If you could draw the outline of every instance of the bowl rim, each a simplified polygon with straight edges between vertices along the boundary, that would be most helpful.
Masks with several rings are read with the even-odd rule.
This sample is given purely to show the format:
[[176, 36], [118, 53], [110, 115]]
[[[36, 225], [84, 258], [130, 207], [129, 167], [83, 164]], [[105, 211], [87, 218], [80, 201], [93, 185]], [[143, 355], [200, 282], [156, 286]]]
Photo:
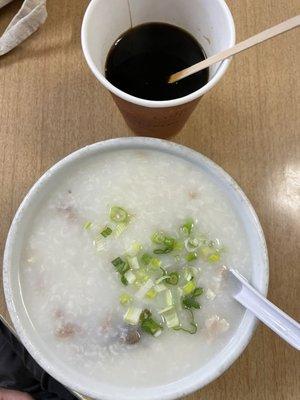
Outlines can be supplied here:
[[[81, 30], [81, 43], [84, 56], [91, 71], [101, 84], [112, 93], [118, 97], [126, 101], [140, 106], [154, 108], [174, 107], [182, 105], [198, 99], [213, 88], [221, 79], [227, 70], [231, 62], [231, 58], [221, 62], [219, 67], [212, 78], [208, 82], [208, 83], [201, 88], [185, 96], [176, 99], [170, 100], [157, 101], [144, 99], [131, 95], [119, 89], [108, 81], [105, 77], [99, 70], [93, 60], [89, 50], [88, 39], [88, 29], [91, 16], [99, 0], [91, 0], [86, 9], [83, 20]], [[213, 0], [218, 2], [225, 15], [230, 31], [229, 43], [230, 43], [229, 47], [234, 46], [236, 41], [236, 33], [234, 20], [228, 5], [224, 0]]]
[[236, 332], [232, 339], [235, 339], [230, 349], [229, 355], [225, 354], [223, 362], [217, 366], [212, 363], [210, 373], [196, 375], [198, 370], [185, 377], [170, 384], [141, 389], [131, 392], [125, 388], [117, 395], [113, 389], [119, 390], [120, 388], [110, 385], [111, 391], [102, 392], [89, 389], [73, 379], [71, 373], [69, 377], [65, 371], [58, 371], [54, 364], [47, 361], [46, 357], [31, 340], [18, 315], [12, 287], [12, 278], [10, 272], [12, 261], [14, 243], [18, 235], [18, 226], [20, 220], [30, 204], [34, 199], [40, 188], [48, 184], [50, 179], [64, 169], [86, 157], [103, 152], [125, 149], [147, 149], [161, 151], [177, 156], [187, 161], [201, 163], [206, 167], [237, 194], [243, 204], [247, 208], [256, 229], [260, 244], [259, 250], [261, 254], [263, 270], [260, 275], [260, 282], [256, 287], [263, 295], [267, 294], [269, 278], [269, 269], [267, 249], [263, 232], [257, 216], [252, 206], [244, 193], [234, 180], [219, 166], [205, 156], [190, 148], [160, 139], [141, 137], [124, 137], [111, 139], [89, 145], [73, 152], [56, 163], [42, 175], [30, 189], [16, 212], [8, 234], [4, 250], [3, 267], [3, 278], [5, 297], [9, 313], [18, 335], [25, 347], [37, 362], [51, 375], [67, 387], [92, 398], [104, 400], [147, 400], [173, 400], [189, 394], [202, 388], [220, 376], [242, 353], [250, 341], [255, 329], [257, 321], [254, 315], [247, 310], [239, 326], [245, 321], [243, 334], [238, 336]]

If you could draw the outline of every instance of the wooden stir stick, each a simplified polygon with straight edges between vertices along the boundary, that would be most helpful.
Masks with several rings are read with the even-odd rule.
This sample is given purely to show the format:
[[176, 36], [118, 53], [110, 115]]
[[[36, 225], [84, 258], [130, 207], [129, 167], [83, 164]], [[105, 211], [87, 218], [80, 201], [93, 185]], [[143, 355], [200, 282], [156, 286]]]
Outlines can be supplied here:
[[232, 56], [250, 48], [273, 37], [300, 26], [300, 15], [298, 15], [266, 30], [247, 39], [228, 49], [210, 57], [205, 60], [195, 64], [189, 67], [171, 75], [168, 81], [169, 83], [173, 83], [193, 74], [202, 70], [216, 63], [226, 59]]

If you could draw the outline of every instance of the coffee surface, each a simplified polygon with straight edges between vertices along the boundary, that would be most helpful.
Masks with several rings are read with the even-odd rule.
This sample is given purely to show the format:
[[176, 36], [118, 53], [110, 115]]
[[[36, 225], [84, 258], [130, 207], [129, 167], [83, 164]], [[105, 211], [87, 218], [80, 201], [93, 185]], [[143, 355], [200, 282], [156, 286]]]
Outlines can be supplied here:
[[168, 78], [171, 74], [190, 66], [205, 59], [205, 54], [203, 49], [196, 39], [186, 31], [173, 25], [162, 23], [147, 23], [135, 27], [127, 31], [116, 40], [109, 52], [107, 57], [105, 70], [106, 78], [116, 87], [129, 94], [143, 99], [154, 100], [169, 100], [179, 98], [187, 95], [199, 89], [207, 83], [209, 77], [208, 68], [202, 71], [173, 84], [168, 84]]

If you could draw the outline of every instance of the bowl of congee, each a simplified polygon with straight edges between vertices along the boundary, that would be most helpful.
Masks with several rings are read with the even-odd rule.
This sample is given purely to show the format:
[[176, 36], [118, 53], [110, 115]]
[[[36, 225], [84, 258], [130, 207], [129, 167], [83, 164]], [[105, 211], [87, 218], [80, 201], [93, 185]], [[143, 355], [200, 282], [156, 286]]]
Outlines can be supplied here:
[[227, 268], [235, 268], [266, 296], [268, 283], [268, 260], [264, 236], [256, 214], [245, 195], [231, 177], [208, 158], [189, 148], [158, 139], [130, 137], [103, 141], [75, 151], [48, 170], [29, 191], [19, 208], [9, 231], [4, 256], [4, 284], [7, 306], [18, 336], [35, 360], [51, 375], [69, 388], [96, 399], [107, 400], [159, 400], [179, 398], [203, 387], [221, 375], [241, 354], [249, 342], [256, 326], [256, 318], [233, 299], [226, 277]]

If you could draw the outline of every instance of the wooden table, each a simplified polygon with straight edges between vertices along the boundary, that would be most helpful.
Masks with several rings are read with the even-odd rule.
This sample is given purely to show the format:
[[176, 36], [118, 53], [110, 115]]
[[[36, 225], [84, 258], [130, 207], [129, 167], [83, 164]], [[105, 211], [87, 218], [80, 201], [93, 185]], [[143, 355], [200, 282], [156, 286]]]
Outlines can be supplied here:
[[[270, 257], [270, 281], [269, 298], [296, 319], [300, 320], [299, 295], [300, 271], [300, 147], [299, 48], [300, 38], [298, 29], [236, 57], [221, 83], [203, 99], [183, 130], [174, 140], [198, 150], [215, 161], [237, 180], [249, 198], [257, 212], [265, 233]], [[84, 145], [109, 138], [131, 135], [109, 95], [91, 74], [83, 58], [80, 42], [80, 26], [88, 0], [48, 0], [49, 19], [41, 30], [14, 51], [0, 59], [0, 214], [1, 220], [0, 245], [2, 254], [7, 233], [14, 214], [20, 202], [28, 190], [44, 171], [61, 158]], [[295, 400], [300, 398], [300, 355], [261, 324], [247, 349], [229, 371], [209, 386], [187, 398], [193, 400], [241, 399], [246, 400]], [[298, 0], [229, 0], [229, 4], [235, 18], [238, 39], [242, 39], [300, 12]], [[0, 30], [5, 27], [20, 5], [19, 0], [0, 11]], [[8, 317], [2, 290], [0, 296], [0, 312]]]

